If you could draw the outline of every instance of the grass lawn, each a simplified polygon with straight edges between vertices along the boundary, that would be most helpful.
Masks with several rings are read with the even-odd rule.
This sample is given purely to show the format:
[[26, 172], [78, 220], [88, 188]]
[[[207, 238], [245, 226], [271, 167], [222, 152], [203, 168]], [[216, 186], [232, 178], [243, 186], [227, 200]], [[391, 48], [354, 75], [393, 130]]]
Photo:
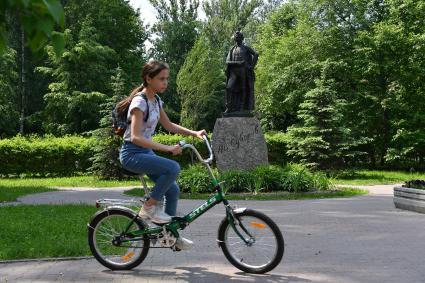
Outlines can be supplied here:
[[50, 191], [54, 191], [54, 189], [42, 186], [6, 186], [0, 185], [0, 203], [3, 202], [9, 202], [16, 201], [18, 197], [19, 197], [30, 194], [45, 192]]
[[[16, 186], [20, 186], [24, 187], [28, 186], [47, 187], [63, 186], [64, 187], [104, 187], [127, 186], [140, 186], [140, 181], [135, 177], [131, 179], [119, 181], [115, 180], [100, 180], [93, 176], [75, 176], [73, 177], [43, 178], [0, 178], [0, 186], [5, 187]], [[333, 181], [335, 184], [358, 185], [366, 185], [389, 184], [401, 183], [408, 180], [417, 179], [425, 179], [425, 173], [412, 173], [397, 171], [383, 171], [361, 170], [351, 171], [347, 173], [343, 173], [336, 177]], [[148, 185], [152, 185], [152, 182], [146, 178]]]
[[132, 179], [119, 181], [115, 180], [100, 180], [94, 176], [74, 176], [72, 177], [44, 178], [6, 178], [0, 179], [0, 186], [27, 186], [29, 185], [34, 186], [55, 187], [53, 186], [68, 187], [106, 187], [129, 186], [139, 186], [141, 181], [136, 177]]
[[425, 173], [413, 173], [397, 171], [384, 171], [362, 170], [358, 170], [338, 176], [333, 182], [336, 184], [349, 185], [367, 185], [390, 184], [402, 183], [405, 181], [416, 179], [425, 179]]
[[[288, 200], [311, 199], [331, 198], [344, 197], [349, 197], [367, 194], [368, 191], [359, 189], [347, 188], [340, 188], [337, 190], [300, 193], [277, 192], [275, 193], [261, 193], [257, 195], [247, 194], [226, 194], [226, 198], [229, 200]], [[180, 199], [204, 199], [206, 200], [213, 195], [212, 194], [204, 193], [181, 193]], [[123, 192], [126, 194], [132, 196], [143, 196], [143, 191], [139, 189], [134, 189]]]
[[97, 209], [93, 206], [73, 205], [42, 205], [38, 206], [28, 205], [21, 205], [17, 206], [8, 206], [0, 207], [0, 245], [0, 260], [13, 259], [80, 256], [91, 255], [87, 241], [87, 224]]

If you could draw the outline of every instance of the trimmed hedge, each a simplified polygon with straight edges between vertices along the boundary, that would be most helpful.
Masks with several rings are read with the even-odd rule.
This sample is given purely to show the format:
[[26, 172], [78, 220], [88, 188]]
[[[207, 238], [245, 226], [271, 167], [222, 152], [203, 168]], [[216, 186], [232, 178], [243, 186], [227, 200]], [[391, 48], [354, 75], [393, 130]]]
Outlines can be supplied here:
[[[228, 171], [222, 174], [218, 177], [220, 181], [225, 181], [223, 186], [227, 192], [234, 193], [249, 193], [256, 194], [262, 192], [278, 192], [282, 191], [293, 192], [305, 192], [332, 189], [332, 185], [326, 176], [321, 173], [312, 173], [307, 169], [299, 165], [289, 164], [283, 167], [275, 166], [261, 166], [249, 171]], [[199, 193], [205, 193], [212, 192], [213, 185], [207, 170], [203, 165], [194, 165], [186, 169], [181, 171], [178, 182], [182, 192]], [[215, 176], [217, 176], [217, 170], [214, 169]]]
[[[17, 136], [13, 138], [0, 140], [0, 176], [10, 176], [22, 174], [48, 176], [67, 176], [79, 173], [86, 172], [92, 165], [90, 158], [94, 156], [94, 149], [97, 142], [96, 138], [91, 138], [76, 136], [55, 137], [51, 136], [38, 137], [34, 136], [25, 137]], [[287, 136], [283, 133], [271, 133], [265, 135], [269, 153], [269, 163], [284, 165], [287, 161], [286, 152]], [[176, 144], [183, 139], [192, 144], [196, 147], [202, 156], [207, 157], [208, 152], [203, 142], [196, 138], [184, 137], [176, 135], [159, 134], [154, 137], [154, 141], [165, 144], [171, 145]], [[173, 159], [180, 163], [183, 168], [193, 163], [191, 154], [187, 151], [179, 156], [173, 156], [163, 153], [156, 154]], [[197, 157], [193, 155], [194, 162], [197, 162]]]
[[76, 136], [68, 136], [59, 138], [51, 136], [40, 137], [32, 136], [27, 137], [17, 136], [15, 138], [0, 140], [0, 175], [5, 176], [24, 174], [47, 176], [65, 176], [74, 174], [76, 172], [82, 172], [91, 166], [89, 159], [93, 154], [94, 140]]
[[[269, 163], [273, 164], [282, 165], [286, 164], [288, 160], [286, 153], [287, 149], [288, 138], [285, 133], [277, 132], [271, 133], [265, 133], [265, 138], [268, 150], [268, 155]], [[154, 136], [154, 141], [164, 144], [171, 145], [177, 144], [180, 140], [184, 140], [188, 143], [193, 144], [204, 158], [208, 157], [208, 151], [203, 141], [197, 138], [187, 137], [176, 135], [159, 134]], [[192, 164], [191, 155], [183, 153], [181, 156], [172, 157], [169, 155], [161, 153], [156, 154], [169, 158], [173, 159], [180, 163], [183, 167]], [[195, 155], [193, 155], [194, 162], [197, 162], [197, 159]]]

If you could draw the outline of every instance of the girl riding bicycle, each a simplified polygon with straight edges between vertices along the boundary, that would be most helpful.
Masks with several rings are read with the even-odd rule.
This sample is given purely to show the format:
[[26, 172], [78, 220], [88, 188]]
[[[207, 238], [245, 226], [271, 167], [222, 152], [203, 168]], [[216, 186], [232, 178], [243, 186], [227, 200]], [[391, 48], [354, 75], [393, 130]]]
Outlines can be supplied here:
[[[149, 199], [140, 210], [139, 216], [144, 219], [150, 219], [153, 223], [163, 224], [171, 221], [171, 216], [175, 216], [179, 194], [179, 186], [175, 183], [181, 168], [176, 161], [155, 155], [154, 150], [166, 152], [176, 155], [181, 154], [182, 150], [179, 145], [170, 146], [151, 141], [158, 121], [167, 131], [200, 138], [206, 134], [206, 130], [194, 131], [171, 122], [163, 108], [163, 102], [156, 93], [163, 93], [167, 87], [169, 75], [169, 67], [166, 63], [152, 60], [145, 64], [142, 71], [142, 85], [134, 89], [129, 96], [118, 104], [118, 111], [123, 112], [129, 105], [127, 119], [129, 125], [124, 134], [124, 141], [120, 153], [120, 162], [125, 169], [135, 173], [146, 174], [155, 184]], [[176, 246], [180, 249], [188, 249], [194, 242], [181, 237], [177, 239]], [[164, 198], [165, 212], [160, 204]]]

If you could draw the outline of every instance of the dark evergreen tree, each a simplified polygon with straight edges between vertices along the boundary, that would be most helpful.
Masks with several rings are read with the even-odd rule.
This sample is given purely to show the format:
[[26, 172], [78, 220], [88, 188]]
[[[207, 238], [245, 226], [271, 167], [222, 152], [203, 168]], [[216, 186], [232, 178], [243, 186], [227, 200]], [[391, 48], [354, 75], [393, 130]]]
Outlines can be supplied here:
[[115, 51], [108, 47], [98, 44], [96, 36], [96, 31], [90, 23], [88, 18], [86, 24], [80, 32], [80, 37], [78, 42], [74, 43], [71, 38], [69, 29], [65, 31], [67, 45], [62, 56], [58, 58], [49, 50], [49, 56], [51, 67], [37, 68], [42, 72], [49, 75], [53, 78], [53, 82], [49, 86], [49, 92], [44, 97], [46, 105], [43, 112], [45, 121], [43, 125], [46, 132], [56, 134], [68, 134], [81, 133], [93, 130], [99, 126], [100, 114], [100, 106], [105, 100], [110, 92], [110, 78], [115, 64], [114, 59], [116, 55]]
[[97, 142], [94, 151], [95, 153], [92, 159], [93, 165], [89, 170], [102, 179], [121, 179], [124, 177], [122, 172], [121, 165], [119, 161], [119, 150], [121, 143], [121, 138], [115, 134], [112, 125], [111, 113], [117, 103], [128, 95], [128, 87], [124, 79], [125, 75], [121, 67], [117, 67], [114, 74], [111, 79], [112, 97], [108, 98], [106, 102], [102, 105], [102, 109], [101, 113], [103, 117], [100, 122], [100, 127], [92, 132], [92, 136], [96, 137]]
[[288, 154], [293, 157], [296, 161], [303, 163], [309, 167], [314, 169], [327, 170], [341, 169], [345, 167], [350, 157], [354, 157], [353, 147], [358, 145], [350, 135], [350, 130], [344, 126], [343, 109], [346, 104], [344, 99], [339, 98], [335, 90], [335, 83], [333, 79], [328, 79], [326, 75], [328, 69], [334, 67], [331, 62], [326, 61], [323, 65], [321, 78], [315, 81], [316, 87], [306, 93], [304, 102], [301, 104], [297, 114], [300, 123], [288, 128], [288, 133], [291, 138], [288, 145]]

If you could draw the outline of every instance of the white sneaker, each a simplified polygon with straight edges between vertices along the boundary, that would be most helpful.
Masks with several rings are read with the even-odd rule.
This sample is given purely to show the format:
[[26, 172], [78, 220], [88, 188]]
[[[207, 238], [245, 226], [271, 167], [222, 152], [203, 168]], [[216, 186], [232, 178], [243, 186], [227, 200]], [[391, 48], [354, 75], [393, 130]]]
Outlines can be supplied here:
[[175, 246], [178, 250], [187, 250], [191, 249], [194, 244], [194, 242], [188, 239], [182, 237], [178, 237], [176, 241]]
[[142, 219], [150, 219], [152, 222], [160, 224], [165, 224], [170, 222], [171, 220], [171, 216], [165, 213], [162, 209], [162, 208], [155, 205], [148, 207], [145, 205], [143, 205], [138, 214]]

